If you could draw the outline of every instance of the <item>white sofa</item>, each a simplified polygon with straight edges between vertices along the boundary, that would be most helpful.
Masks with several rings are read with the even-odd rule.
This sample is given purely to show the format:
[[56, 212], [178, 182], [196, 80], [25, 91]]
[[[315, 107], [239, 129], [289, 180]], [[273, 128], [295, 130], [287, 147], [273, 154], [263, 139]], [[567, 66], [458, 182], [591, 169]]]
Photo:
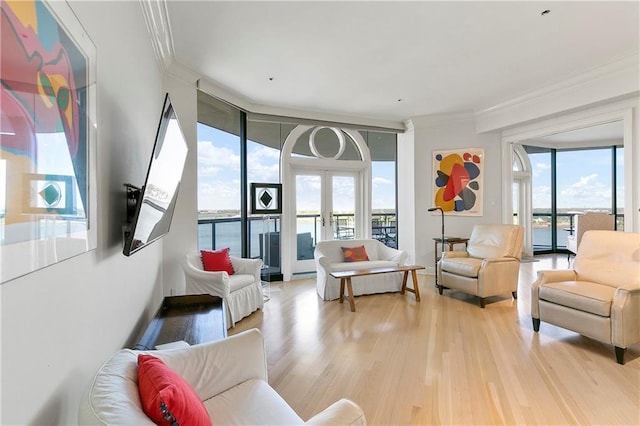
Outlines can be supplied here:
[[227, 327], [232, 329], [238, 321], [264, 306], [264, 300], [260, 275], [262, 264], [262, 259], [248, 259], [229, 256], [235, 272], [232, 276], [225, 272], [210, 272], [203, 269], [200, 251], [186, 254], [183, 260], [183, 269], [185, 274], [186, 288], [186, 294], [210, 294], [221, 297], [225, 302], [227, 309]]
[[[340, 240], [322, 241], [317, 243], [314, 254], [317, 272], [317, 293], [324, 300], [334, 300], [339, 298], [340, 288], [340, 281], [330, 276], [331, 272], [338, 271], [368, 269], [372, 268], [398, 266], [404, 265], [407, 258], [407, 252], [388, 247], [374, 239], [356, 239], [354, 240]], [[390, 273], [361, 277], [353, 277], [352, 282], [354, 296], [358, 295], [400, 291], [402, 286], [403, 272]], [[342, 247], [357, 247], [364, 246], [370, 261], [352, 262], [344, 262]]]
[[115, 353], [98, 371], [79, 409], [79, 424], [84, 425], [104, 424], [109, 425], [151, 425], [155, 424], [144, 414], [139, 397], [137, 379], [137, 356], [141, 353], [146, 353], [162, 359], [167, 365], [183, 377], [201, 399], [214, 425], [291, 425], [302, 424], [325, 425], [366, 425], [363, 411], [354, 403], [345, 399], [340, 400], [305, 422], [295, 412], [267, 383], [267, 362], [262, 335], [256, 328], [216, 342], [192, 346], [187, 348], [159, 351], [138, 351], [123, 349]]

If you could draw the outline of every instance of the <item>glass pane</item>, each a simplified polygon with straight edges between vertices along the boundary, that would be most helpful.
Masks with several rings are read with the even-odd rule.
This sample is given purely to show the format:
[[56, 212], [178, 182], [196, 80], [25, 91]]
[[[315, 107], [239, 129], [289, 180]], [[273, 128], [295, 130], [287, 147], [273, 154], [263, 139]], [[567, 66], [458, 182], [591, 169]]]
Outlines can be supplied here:
[[512, 185], [512, 206], [513, 224], [517, 226], [520, 222], [519, 210], [520, 192], [520, 183], [515, 181]]
[[241, 257], [242, 249], [240, 214], [241, 202], [240, 173], [240, 146], [239, 129], [236, 131], [231, 128], [239, 124], [239, 111], [225, 104], [217, 106], [219, 114], [214, 122], [222, 128], [213, 127], [201, 123], [197, 124], [198, 151], [197, 155], [198, 171], [198, 236], [200, 249], [218, 249], [229, 247], [232, 255]]
[[371, 228], [372, 236], [390, 247], [397, 248], [396, 195], [397, 134], [371, 131], [360, 131], [365, 139], [369, 148], [372, 160], [372, 219]]
[[352, 176], [332, 176], [332, 183], [333, 219], [333, 227], [334, 239], [342, 240], [355, 238], [355, 178]]
[[297, 260], [313, 259], [313, 252], [317, 241], [321, 231], [321, 221], [320, 217], [321, 207], [321, 177], [318, 175], [296, 175], [296, 208]]
[[550, 250], [552, 241], [551, 234], [551, 152], [529, 153], [532, 170], [532, 199], [533, 221], [533, 241], [534, 251], [543, 250]]
[[557, 196], [557, 224], [558, 232], [557, 242], [558, 248], [565, 248], [567, 236], [572, 232], [569, 218], [576, 212], [611, 212], [612, 198], [611, 171], [611, 164], [612, 152], [611, 148], [598, 149], [558, 151], [556, 156]]

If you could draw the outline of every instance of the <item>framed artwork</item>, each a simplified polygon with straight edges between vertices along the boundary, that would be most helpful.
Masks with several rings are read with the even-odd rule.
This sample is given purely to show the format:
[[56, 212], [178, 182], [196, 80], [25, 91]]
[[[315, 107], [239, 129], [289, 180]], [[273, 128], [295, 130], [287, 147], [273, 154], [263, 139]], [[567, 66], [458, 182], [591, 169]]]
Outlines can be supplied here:
[[95, 121], [96, 107], [96, 48], [68, 4], [61, 1], [26, 0], [18, 2], [1, 1], [0, 5], [2, 33], [0, 55], [1, 100], [0, 105], [0, 269], [0, 283], [96, 248], [97, 229]]
[[282, 184], [278, 183], [251, 183], [251, 214], [282, 214]]
[[484, 150], [480, 148], [461, 149], [433, 152], [433, 174], [432, 183], [433, 205], [442, 208], [444, 214], [466, 216], [483, 216], [483, 190]]

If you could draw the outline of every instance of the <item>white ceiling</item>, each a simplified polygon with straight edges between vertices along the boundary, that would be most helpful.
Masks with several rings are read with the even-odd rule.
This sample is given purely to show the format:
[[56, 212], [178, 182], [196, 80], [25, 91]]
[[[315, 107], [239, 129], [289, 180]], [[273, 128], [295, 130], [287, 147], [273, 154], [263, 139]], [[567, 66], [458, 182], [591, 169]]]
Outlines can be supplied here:
[[[557, 2], [551, 1], [513, 2], [325, 2], [167, 1], [167, 7], [175, 61], [216, 85], [253, 104], [304, 111], [385, 120], [401, 120], [420, 115], [479, 110], [578, 75], [625, 57], [639, 54], [640, 2]], [[550, 13], [541, 15], [546, 8]]]

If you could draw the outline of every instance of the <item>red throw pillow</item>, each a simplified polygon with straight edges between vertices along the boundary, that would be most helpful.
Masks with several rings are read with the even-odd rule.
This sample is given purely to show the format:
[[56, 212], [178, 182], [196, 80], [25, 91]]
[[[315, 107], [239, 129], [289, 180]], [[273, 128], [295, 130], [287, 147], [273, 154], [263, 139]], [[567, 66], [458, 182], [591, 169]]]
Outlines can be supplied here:
[[205, 271], [225, 271], [230, 275], [234, 275], [234, 271], [229, 255], [229, 248], [224, 248], [224, 249], [213, 251], [209, 251], [201, 250], [201, 255], [202, 259], [203, 267]]
[[148, 355], [139, 354], [138, 359], [138, 387], [143, 409], [146, 415], [158, 425], [171, 425], [175, 424], [186, 425], [212, 425], [211, 420], [202, 402], [196, 393], [182, 377], [168, 367], [161, 359]]
[[345, 262], [350, 262], [367, 261], [369, 260], [364, 246], [360, 246], [356, 247], [342, 247], [343, 254]]

